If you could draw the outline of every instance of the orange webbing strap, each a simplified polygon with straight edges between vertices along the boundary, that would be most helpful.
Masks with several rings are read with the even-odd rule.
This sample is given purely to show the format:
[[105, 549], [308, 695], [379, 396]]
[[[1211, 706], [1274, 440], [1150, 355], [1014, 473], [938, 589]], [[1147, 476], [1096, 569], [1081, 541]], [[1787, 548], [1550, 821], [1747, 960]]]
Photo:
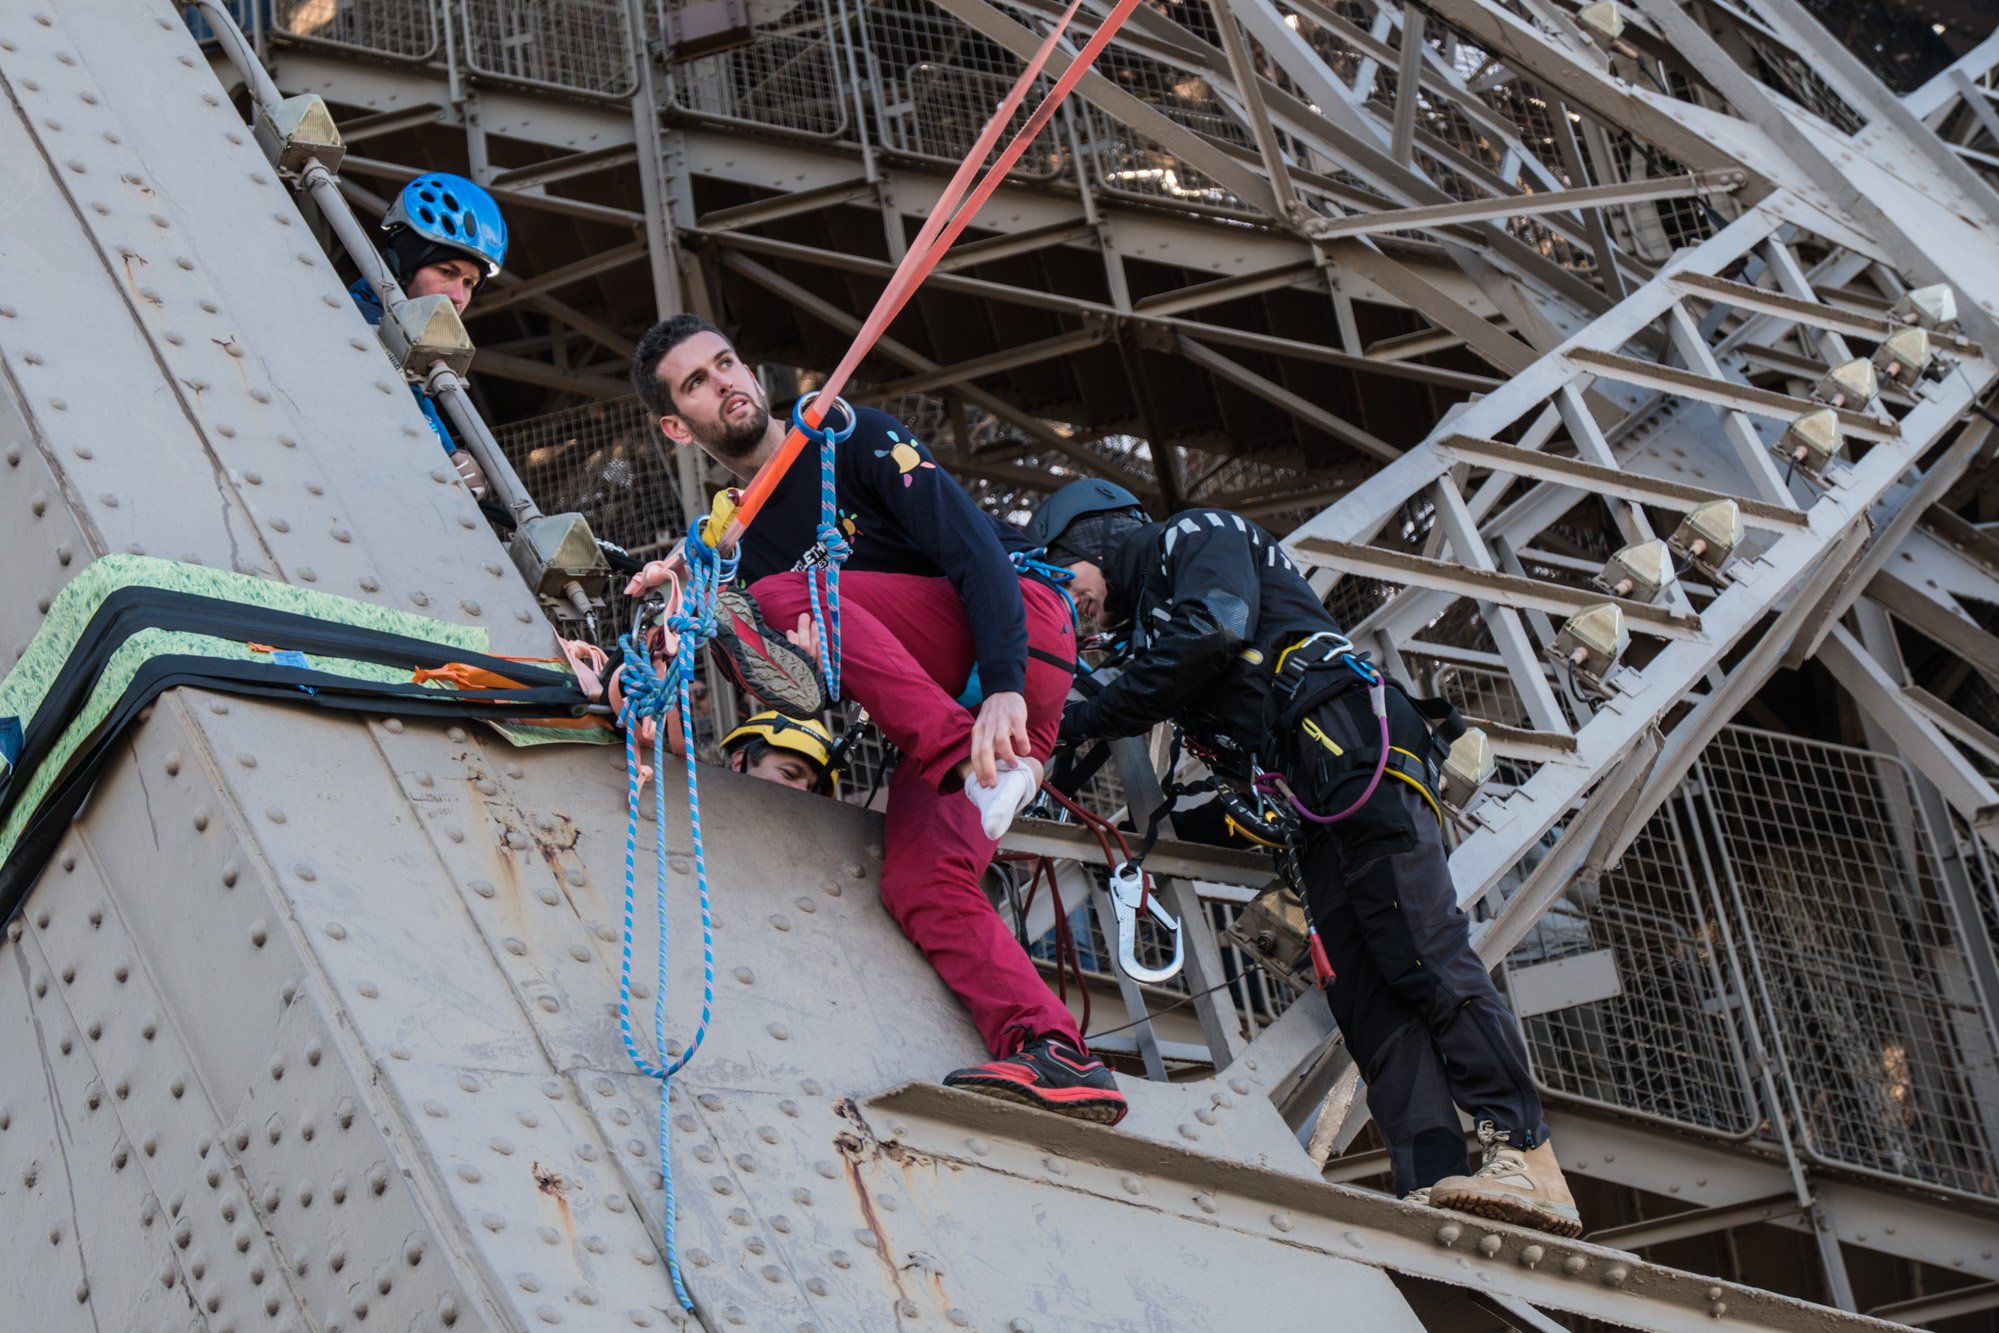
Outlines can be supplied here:
[[[808, 424], [816, 428], [855, 370], [955, 240], [970, 223], [1137, 5], [1139, 0], [1120, 0], [977, 184], [966, 189], [1047, 62], [1079, 8], [1080, 0], [1073, 0], [1041, 44], [953, 176], [840, 363], [803, 413]], [[722, 550], [738, 541], [807, 442], [805, 434], [793, 426], [775, 454], [744, 489], [730, 523], [717, 544]]]
[[490, 670], [463, 663], [451, 662], [436, 668], [415, 668], [412, 675], [413, 682], [419, 684], [442, 682], [467, 689], [497, 690], [526, 688], [520, 683]]

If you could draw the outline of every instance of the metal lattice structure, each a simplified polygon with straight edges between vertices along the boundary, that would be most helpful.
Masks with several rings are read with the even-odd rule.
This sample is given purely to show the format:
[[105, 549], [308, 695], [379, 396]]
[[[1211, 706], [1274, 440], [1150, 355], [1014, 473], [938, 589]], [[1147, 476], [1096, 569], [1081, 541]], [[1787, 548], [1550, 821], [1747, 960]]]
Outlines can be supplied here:
[[[1071, 476], [1111, 476], [1163, 513], [1193, 502], [1242, 508], [1282, 533], [1358, 640], [1487, 721], [1504, 767], [1465, 819], [1452, 864], [1487, 957], [1523, 986], [1537, 969], [1612, 954], [1619, 992], [1540, 1008], [1526, 1022], [1562, 1154], [1599, 1203], [1642, 1197], [1619, 1249], [1770, 1224], [1809, 1234], [1819, 1267], [1741, 1272], [1755, 1284], [1925, 1323], [1991, 1303], [1969, 1280], [1999, 1281], [1999, 1192], [1987, 1119], [1999, 999], [1997, 487], [1983, 403], [1995, 381], [1999, 40], [1973, 30], [1847, 49], [1870, 16], [1794, 0], [1638, 0], [1614, 38], [1549, 0], [1211, 0], [1143, 6], [863, 368], [855, 396], [897, 410], [994, 512], [1016, 518]], [[174, 694], [134, 736], [3, 946], [21, 963], [3, 1039], [49, 1087], [0, 1117], [8, 1212], [23, 1308], [120, 1326], [673, 1324], [655, 1225], [663, 1199], [647, 1096], [613, 1038], [621, 761], [560, 750], [519, 755], [457, 729], [358, 723]], [[1158, 890], [1189, 925], [1188, 969], [1168, 993], [1096, 972], [1137, 1108], [1125, 1135], [1031, 1124], [925, 1086], [970, 1051], [962, 1019], [867, 897], [879, 827], [868, 814], [719, 781], [713, 853], [732, 868], [716, 1043], [678, 1084], [672, 1114], [690, 1278], [711, 1327], [1021, 1326], [1121, 1317], [1138, 1281], [1188, 1326], [1226, 1326], [1252, 1274], [1262, 1323], [1545, 1327], [1542, 1308], [1635, 1328], [1866, 1326], [1866, 1322], [1585, 1246], [1461, 1228], [1320, 1179], [1365, 1174], [1364, 1105], [1320, 1006], [1218, 939], [1270, 870], [1254, 855], [1167, 844]], [[838, 356], [965, 148], [1052, 18], [1046, 4], [915, 0], [750, 4], [744, 45], [668, 64], [669, 3], [641, 0], [287, 0], [231, 7], [282, 92], [322, 96], [348, 139], [338, 186], [365, 215], [419, 167], [466, 171], [496, 189], [516, 235], [508, 269], [471, 310], [477, 397], [530, 491], [638, 550], [671, 540], [703, 476], [664, 457], [627, 395], [632, 342], [663, 309], [710, 311], [781, 384], [807, 383]], [[303, 214], [225, 94], [258, 95], [209, 9], [198, 49], [172, 5], [54, 0], [0, 20], [0, 155], [34, 181], [0, 255], [0, 528], [17, 594], [0, 602], [0, 646], [21, 648], [53, 590], [96, 554], [136, 548], [490, 626], [496, 651], [547, 655], [543, 623], [354, 315]], [[1605, 558], [1725, 499], [1742, 515], [1741, 545], [1620, 610], [1633, 643], [1600, 680], [1549, 662]], [[1882, 351], [1911, 287], [1952, 287], [1960, 323], [1930, 331], [1938, 370], [1837, 410], [1844, 449], [1799, 471], [1786, 439], [1829, 367]], [[1078, 827], [1026, 820], [1008, 850], [1060, 857], [1084, 891], [1074, 934], [1101, 961], [1104, 904]], [[1145, 813], [1159, 748], [1126, 748], [1094, 805]], [[987, 1219], [1049, 1217], [1035, 1288]], [[674, 938], [695, 931], [679, 827], [671, 829]], [[1129, 1272], [1047, 1260], [1111, 1236]], [[776, 823], [820, 849], [810, 868], [764, 832]]]

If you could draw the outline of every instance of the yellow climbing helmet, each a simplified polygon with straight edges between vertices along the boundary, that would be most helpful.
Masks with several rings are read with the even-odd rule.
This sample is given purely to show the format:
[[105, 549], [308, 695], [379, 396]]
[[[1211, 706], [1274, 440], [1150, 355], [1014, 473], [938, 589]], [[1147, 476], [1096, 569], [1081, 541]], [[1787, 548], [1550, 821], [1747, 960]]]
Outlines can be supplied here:
[[834, 740], [829, 730], [816, 719], [798, 719], [774, 710], [754, 714], [723, 738], [722, 747], [725, 753], [734, 754], [740, 745], [752, 740], [761, 740], [774, 747], [796, 753], [807, 759], [825, 776], [831, 776]]

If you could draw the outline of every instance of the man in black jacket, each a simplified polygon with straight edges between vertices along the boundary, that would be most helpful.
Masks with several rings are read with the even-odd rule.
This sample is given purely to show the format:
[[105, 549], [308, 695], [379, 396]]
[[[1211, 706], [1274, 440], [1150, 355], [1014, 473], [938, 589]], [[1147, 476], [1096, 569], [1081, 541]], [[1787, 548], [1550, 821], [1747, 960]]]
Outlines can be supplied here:
[[[1402, 692], [1354, 655], [1311, 587], [1267, 532], [1228, 510], [1197, 508], [1151, 524], [1131, 494], [1107, 482], [1076, 481], [1053, 495], [1029, 527], [1029, 536], [1072, 573], [1069, 589], [1082, 616], [1129, 632], [1129, 657], [1120, 676], [1064, 710], [1060, 736], [1066, 741], [1139, 734], [1172, 720], [1224, 781], [1247, 793], [1260, 777], [1297, 810], [1296, 850], [1310, 913], [1333, 967], [1328, 1002], [1367, 1083], [1369, 1106], [1390, 1149], [1396, 1192], [1407, 1197], [1577, 1237], [1578, 1214], [1551, 1149], [1518, 1027], [1469, 942], [1466, 917], [1456, 904], [1428, 762], [1432, 745], [1427, 723]], [[1481, 1169], [1471, 1173], [1458, 1108], [1471, 1116], [1485, 1153]]]

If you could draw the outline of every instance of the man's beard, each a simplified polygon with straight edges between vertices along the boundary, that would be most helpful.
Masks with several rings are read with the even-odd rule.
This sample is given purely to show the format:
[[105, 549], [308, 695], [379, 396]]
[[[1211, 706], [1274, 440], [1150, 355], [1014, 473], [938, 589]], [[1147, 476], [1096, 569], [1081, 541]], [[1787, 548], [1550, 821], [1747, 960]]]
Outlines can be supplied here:
[[703, 449], [725, 462], [739, 462], [753, 454], [763, 441], [771, 419], [767, 407], [754, 403], [756, 410], [739, 424], [731, 426], [725, 418], [710, 424], [690, 424], [695, 440]]

